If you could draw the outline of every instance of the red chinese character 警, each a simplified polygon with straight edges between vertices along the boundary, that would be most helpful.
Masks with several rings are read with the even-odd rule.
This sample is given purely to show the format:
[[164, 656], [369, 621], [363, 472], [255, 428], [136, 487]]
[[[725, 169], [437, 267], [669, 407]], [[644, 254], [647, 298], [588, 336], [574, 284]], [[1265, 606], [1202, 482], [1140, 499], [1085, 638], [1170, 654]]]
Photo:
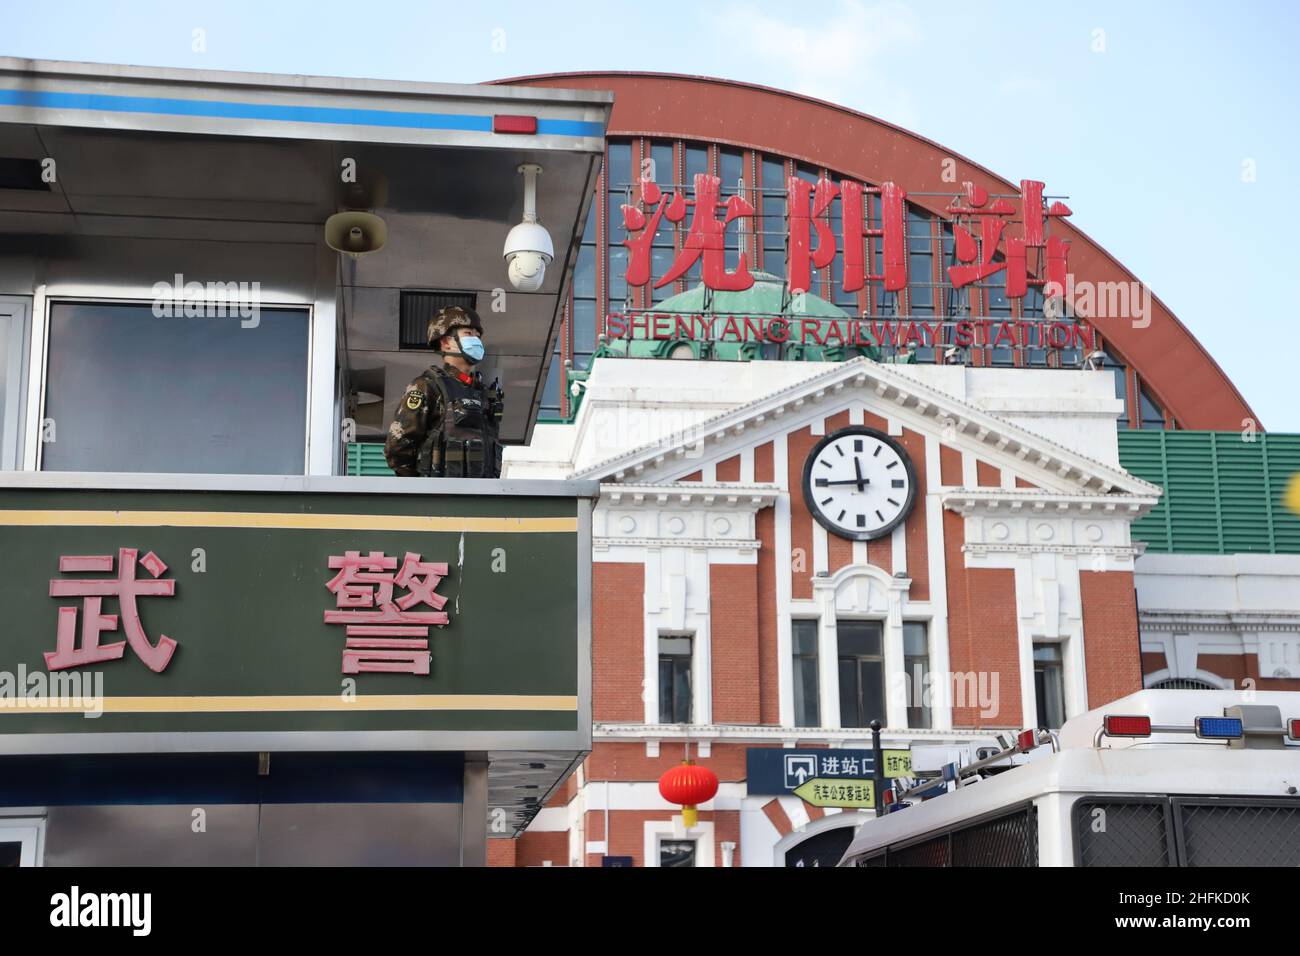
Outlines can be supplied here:
[[754, 279], [748, 268], [748, 253], [740, 251], [736, 271], [728, 273], [726, 266], [725, 233], [727, 225], [734, 220], [755, 215], [753, 206], [740, 195], [732, 195], [726, 200], [724, 217], [719, 218], [721, 178], [698, 173], [694, 178], [695, 200], [690, 203], [677, 191], [669, 201], [653, 181], [642, 181], [642, 200], [655, 208], [650, 220], [637, 206], [624, 204], [621, 208], [628, 235], [623, 244], [630, 250], [625, 280], [632, 286], [644, 286], [651, 278], [652, 244], [662, 218], [675, 223], [684, 220], [688, 205], [693, 205], [691, 221], [683, 246], [666, 272], [654, 285], [660, 288], [682, 277], [697, 261], [701, 262], [701, 280], [706, 287], [719, 291], [743, 291], [753, 286]]
[[[1046, 237], [1046, 220], [1071, 216], [1070, 208], [1058, 200], [1045, 210], [1043, 200], [1044, 182], [1024, 180], [1020, 182], [1023, 211], [1021, 236], [1007, 237], [1005, 262], [995, 262], [994, 257], [1007, 223], [1004, 217], [1014, 214], [1015, 206], [1005, 199], [995, 199], [990, 205], [987, 190], [970, 182], [963, 183], [966, 196], [966, 206], [957, 201], [947, 210], [956, 217], [967, 216], [978, 218], [980, 223], [980, 238], [978, 242], [970, 231], [954, 220], [955, 258], [964, 265], [949, 266], [948, 273], [954, 287], [960, 288], [1006, 269], [1006, 294], [1008, 298], [1022, 298], [1031, 285], [1044, 287], [1048, 294], [1060, 295], [1065, 288], [1070, 242], [1054, 237]], [[1029, 279], [1027, 249], [1045, 249], [1044, 278]]]
[[[364, 556], [357, 551], [348, 551], [342, 556], [329, 556], [328, 566], [339, 571], [325, 586], [336, 597], [336, 610], [323, 612], [325, 624], [345, 624], [347, 637], [342, 664], [342, 673], [393, 672], [429, 675], [431, 659], [428, 640], [430, 625], [446, 626], [450, 618], [442, 609], [448, 599], [434, 591], [449, 569], [446, 563], [422, 562], [419, 554], [407, 552], [399, 570], [396, 558], [374, 551]], [[410, 610], [417, 605], [432, 607], [432, 611]], [[394, 598], [396, 588], [407, 592]]]
[[[44, 654], [48, 669], [53, 671], [123, 658], [127, 642], [145, 665], [155, 672], [162, 672], [168, 665], [178, 643], [164, 634], [155, 645], [150, 641], [142, 625], [136, 598], [142, 596], [175, 596], [176, 580], [160, 580], [168, 566], [151, 551], [137, 561], [156, 580], [136, 579], [137, 548], [119, 548], [116, 578], [96, 579], [50, 579], [50, 597], [83, 597], [79, 647], [77, 641], [77, 607], [59, 607], [56, 650]], [[113, 572], [113, 555], [59, 556], [59, 572]], [[102, 613], [103, 597], [118, 598], [126, 640], [104, 645], [99, 642], [103, 632], [117, 630], [120, 615]]]

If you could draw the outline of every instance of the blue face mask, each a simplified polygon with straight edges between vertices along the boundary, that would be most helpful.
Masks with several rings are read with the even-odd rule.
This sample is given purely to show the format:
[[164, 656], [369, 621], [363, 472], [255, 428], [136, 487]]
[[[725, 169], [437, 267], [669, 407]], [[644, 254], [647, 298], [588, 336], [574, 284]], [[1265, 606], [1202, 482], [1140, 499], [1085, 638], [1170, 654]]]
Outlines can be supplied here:
[[472, 363], [478, 363], [484, 358], [485, 352], [483, 343], [477, 336], [464, 336], [459, 341], [459, 346], [461, 353], [466, 359]]

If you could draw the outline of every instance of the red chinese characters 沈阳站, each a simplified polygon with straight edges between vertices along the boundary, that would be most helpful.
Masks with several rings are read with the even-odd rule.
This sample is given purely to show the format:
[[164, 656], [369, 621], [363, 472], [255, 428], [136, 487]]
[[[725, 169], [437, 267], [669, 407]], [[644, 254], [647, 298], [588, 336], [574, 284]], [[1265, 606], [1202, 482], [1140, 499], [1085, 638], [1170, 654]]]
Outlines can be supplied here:
[[[893, 181], [874, 186], [846, 178], [833, 182], [824, 175], [815, 181], [792, 175], [785, 179], [787, 282], [790, 295], [814, 290], [813, 272], [828, 269], [843, 249], [841, 291], [850, 295], [866, 288], [869, 283], [881, 283], [885, 292], [901, 292], [909, 285], [909, 242], [931, 243], [931, 233], [909, 236], [907, 192]], [[745, 240], [732, 249], [738, 267], [727, 272], [726, 230], [730, 224], [756, 219], [755, 207], [745, 198], [742, 180], [739, 193], [721, 200], [721, 179], [714, 175], [696, 174], [693, 200], [680, 188], [669, 197], [654, 181], [641, 180], [639, 203], [621, 205], [629, 259], [625, 276], [628, 286], [661, 288], [682, 278], [699, 262], [701, 283], [713, 291], [744, 291], [754, 284]], [[948, 267], [948, 277], [956, 290], [981, 282], [1005, 270], [1005, 296], [1020, 300], [1032, 286], [1042, 288], [1045, 295], [1061, 295], [1066, 286], [1070, 242], [1048, 234], [1048, 222], [1073, 214], [1063, 202], [1044, 203], [1044, 182], [1021, 180], [1020, 234], [1010, 234], [1017, 208], [1010, 198], [990, 195], [985, 188], [968, 181], [945, 211], [952, 228], [954, 264]], [[654, 241], [662, 222], [682, 223], [690, 209], [692, 218], [685, 238], [662, 276], [653, 276]], [[839, 217], [839, 236], [832, 224]]]
[[[50, 581], [50, 597], [82, 597], [80, 639], [78, 644], [78, 607], [59, 607], [56, 650], [43, 655], [51, 671], [83, 666], [123, 658], [127, 643], [147, 667], [159, 673], [167, 668], [178, 642], [162, 634], [156, 644], [151, 642], [143, 627], [136, 599], [143, 596], [171, 596], [175, 594], [176, 580], [162, 578], [168, 567], [152, 550], [139, 559], [137, 548], [119, 548], [115, 578], [85, 579], [55, 578]], [[60, 556], [59, 572], [113, 572], [115, 558], [111, 555]], [[105, 631], [117, 631], [120, 615], [101, 613], [104, 597], [117, 597], [125, 640], [101, 645], [100, 638]], [[154, 580], [136, 578], [137, 561]]]
[[[406, 552], [399, 570], [397, 558], [378, 552], [347, 551], [342, 555], [330, 555], [327, 565], [338, 572], [325, 586], [335, 596], [337, 609], [324, 611], [325, 624], [346, 624], [346, 642], [342, 663], [342, 673], [393, 672], [426, 675], [430, 673], [429, 626], [446, 626], [450, 617], [442, 609], [448, 600], [434, 590], [449, 571], [446, 563], [423, 562], [419, 554]], [[421, 605], [432, 610], [413, 610]]]
[[[990, 204], [987, 190], [970, 182], [963, 183], [966, 199], [957, 199], [947, 210], [953, 216], [954, 256], [962, 265], [949, 266], [948, 273], [955, 289], [987, 278], [1006, 268], [1006, 297], [1015, 299], [1023, 297], [1030, 286], [1043, 287], [1045, 294], [1060, 296], [1066, 287], [1070, 242], [1046, 235], [1046, 223], [1051, 219], [1071, 216], [1069, 207], [1058, 201], [1044, 209], [1043, 196], [1044, 182], [1021, 180], [1022, 211], [1022, 235], [1006, 237], [1005, 261], [995, 261], [995, 255], [1008, 223], [1007, 217], [1015, 214], [1015, 205], [1005, 198], [996, 198]], [[1028, 249], [1043, 250], [1045, 260], [1040, 278], [1029, 278]], [[979, 222], [979, 238], [961, 224], [962, 217]]]

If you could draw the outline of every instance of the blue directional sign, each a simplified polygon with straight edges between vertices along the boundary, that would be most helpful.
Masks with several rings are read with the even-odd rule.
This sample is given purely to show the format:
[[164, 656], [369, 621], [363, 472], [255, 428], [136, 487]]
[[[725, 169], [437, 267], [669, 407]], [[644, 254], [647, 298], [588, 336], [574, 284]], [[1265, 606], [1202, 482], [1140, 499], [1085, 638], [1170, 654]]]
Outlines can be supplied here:
[[845, 749], [805, 749], [751, 748], [747, 751], [747, 792], [751, 795], [790, 795], [807, 781], [817, 778], [828, 779], [866, 779], [871, 777], [874, 770], [873, 753], [869, 750]]

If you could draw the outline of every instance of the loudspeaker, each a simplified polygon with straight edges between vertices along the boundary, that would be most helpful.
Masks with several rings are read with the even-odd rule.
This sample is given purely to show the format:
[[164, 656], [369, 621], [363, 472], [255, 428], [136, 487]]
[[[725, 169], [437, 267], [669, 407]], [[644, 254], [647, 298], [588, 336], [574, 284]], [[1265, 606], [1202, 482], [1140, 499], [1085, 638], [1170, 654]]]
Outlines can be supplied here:
[[381, 249], [387, 240], [387, 227], [383, 219], [373, 214], [359, 211], [346, 211], [329, 216], [325, 224], [325, 242], [333, 250], [351, 255], [355, 258]]

